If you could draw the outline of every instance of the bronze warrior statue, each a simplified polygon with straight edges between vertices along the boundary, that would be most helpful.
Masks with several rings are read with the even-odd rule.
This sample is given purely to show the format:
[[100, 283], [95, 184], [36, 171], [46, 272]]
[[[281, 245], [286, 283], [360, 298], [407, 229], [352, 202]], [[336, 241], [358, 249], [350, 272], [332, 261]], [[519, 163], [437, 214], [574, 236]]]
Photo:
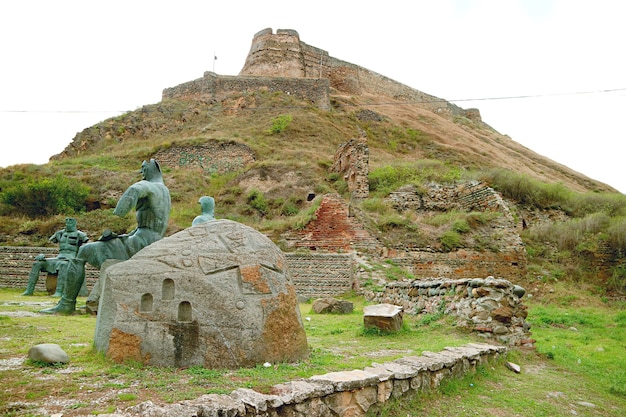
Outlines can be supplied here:
[[66, 275], [64, 271], [71, 259], [75, 258], [81, 245], [89, 240], [87, 236], [84, 232], [77, 230], [77, 223], [75, 218], [66, 218], [66, 224], [65, 228], [57, 231], [48, 240], [59, 244], [59, 253], [57, 257], [51, 258], [46, 258], [42, 253], [36, 257], [31, 270], [25, 292], [20, 295], [26, 296], [33, 295], [34, 291], [40, 272], [44, 271], [50, 274], [57, 275], [57, 283], [56, 290], [53, 296], [60, 297], [64, 288]]
[[144, 161], [141, 168], [142, 180], [133, 184], [125, 191], [114, 210], [115, 215], [124, 216], [134, 207], [136, 211], [137, 228], [128, 234], [116, 235], [109, 230], [105, 231], [98, 241], [82, 245], [75, 258], [70, 261], [65, 271], [67, 275], [66, 284], [60, 301], [55, 307], [40, 311], [44, 313], [59, 313], [70, 314], [74, 312], [78, 294], [85, 278], [85, 264], [87, 263], [99, 269], [104, 261], [108, 259], [128, 260], [138, 251], [163, 237], [167, 228], [171, 206], [170, 192], [164, 184], [159, 164], [152, 158], [150, 162]]

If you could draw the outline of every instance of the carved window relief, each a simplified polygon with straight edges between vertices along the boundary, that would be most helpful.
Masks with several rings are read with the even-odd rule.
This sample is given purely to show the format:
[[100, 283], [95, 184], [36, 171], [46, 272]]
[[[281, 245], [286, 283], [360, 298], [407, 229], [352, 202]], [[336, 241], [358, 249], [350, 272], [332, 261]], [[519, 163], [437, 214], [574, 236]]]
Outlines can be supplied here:
[[153, 309], [153, 298], [152, 294], [148, 293], [141, 295], [140, 311], [143, 312], [151, 312]]
[[173, 280], [168, 278], [163, 281], [162, 288], [162, 299], [165, 300], [173, 300], [175, 296], [175, 285]]
[[181, 322], [191, 322], [192, 320], [192, 312], [191, 305], [188, 301], [184, 301], [179, 304], [178, 311], [178, 321]]

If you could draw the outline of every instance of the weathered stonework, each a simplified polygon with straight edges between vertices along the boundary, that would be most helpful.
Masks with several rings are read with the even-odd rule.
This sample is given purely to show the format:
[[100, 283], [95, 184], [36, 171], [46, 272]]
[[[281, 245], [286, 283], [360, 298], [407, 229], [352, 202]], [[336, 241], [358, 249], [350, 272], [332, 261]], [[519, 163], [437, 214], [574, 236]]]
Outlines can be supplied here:
[[365, 68], [340, 60], [329, 55], [327, 51], [308, 45], [300, 40], [298, 32], [294, 30], [278, 29], [275, 34], [270, 27], [256, 33], [253, 38], [250, 50], [239, 76], [254, 76], [325, 79], [330, 81], [330, 87], [340, 92], [355, 95], [370, 94], [386, 96], [405, 101], [417, 102], [434, 112], [447, 117], [461, 116], [470, 117], [474, 120], [481, 115], [472, 109], [468, 115], [466, 110], [444, 100], [419, 91]]
[[369, 172], [369, 148], [365, 138], [353, 139], [340, 145], [334, 156], [334, 161], [330, 171], [342, 174], [354, 199], [363, 199], [369, 197], [369, 182], [368, 178]]
[[257, 76], [230, 76], [220, 75], [206, 71], [202, 78], [187, 82], [174, 87], [164, 89], [162, 93], [162, 99], [174, 99], [210, 102], [220, 102], [229, 98], [234, 95], [248, 94], [259, 91], [275, 92], [279, 91], [308, 101], [319, 109], [330, 110], [329, 83], [328, 79], [310, 79], [279, 77]]
[[174, 145], [166, 149], [161, 149], [153, 156], [162, 166], [174, 168], [199, 168], [204, 172], [209, 174], [216, 173], [223, 174], [229, 172], [233, 172], [242, 170], [256, 160], [256, 154], [251, 148], [244, 144], [233, 141], [227, 141], [209, 140], [205, 143], [200, 145], [186, 145], [180, 146]]
[[507, 351], [506, 347], [480, 343], [473, 343], [460, 347], [449, 347], [440, 352], [422, 352], [422, 356], [411, 356], [380, 364], [374, 364], [362, 370], [340, 371], [275, 385], [266, 394], [245, 388], [240, 388], [229, 394], [208, 394], [193, 400], [160, 406], [148, 401], [130, 407], [110, 415], [114, 417], [159, 416], [201, 416], [260, 417], [274, 416], [279, 417], [361, 417], [376, 410], [389, 400], [436, 390], [444, 381], [459, 378], [468, 373], [474, 372], [479, 365], [495, 365], [499, 357]]
[[431, 184], [424, 190], [418, 190], [412, 186], [403, 187], [388, 197], [393, 207], [400, 211], [413, 210], [418, 212], [439, 211], [443, 212], [453, 210], [485, 212], [483, 211], [498, 212], [499, 216], [492, 220], [489, 234], [483, 237], [495, 250], [479, 250], [468, 248], [462, 248], [448, 253], [435, 251], [427, 248], [408, 251], [390, 251], [387, 255], [397, 263], [406, 267], [415, 276], [424, 278], [439, 277], [470, 278], [480, 276], [500, 276], [516, 280], [522, 279], [526, 271], [527, 259], [525, 247], [518, 233], [514, 218], [511, 214], [508, 205], [496, 191], [481, 182], [471, 182], [452, 185]]
[[386, 303], [401, 306], [406, 313], [417, 314], [432, 314], [440, 312], [457, 317], [457, 325], [470, 328], [486, 338], [512, 346], [532, 347], [534, 343], [530, 335], [530, 325], [526, 322], [527, 308], [522, 302], [525, 290], [507, 280], [488, 277], [484, 279], [438, 279], [391, 282], [386, 285], [383, 291], [377, 292], [363, 290], [364, 296], [375, 303]]
[[251, 367], [265, 362], [296, 361], [308, 356], [308, 348], [294, 289], [289, 277], [288, 266], [282, 253], [268, 238], [251, 228], [229, 220], [213, 220], [187, 229], [152, 244], [136, 254], [130, 260], [109, 266], [105, 271], [96, 326], [95, 347], [117, 362], [131, 359], [154, 366], [225, 368]]

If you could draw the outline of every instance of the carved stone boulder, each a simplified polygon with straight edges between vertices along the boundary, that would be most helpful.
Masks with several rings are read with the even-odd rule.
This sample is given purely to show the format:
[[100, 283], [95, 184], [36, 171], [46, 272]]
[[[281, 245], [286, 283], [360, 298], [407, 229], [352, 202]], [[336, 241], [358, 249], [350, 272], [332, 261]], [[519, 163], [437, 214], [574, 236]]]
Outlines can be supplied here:
[[150, 245], [127, 261], [110, 266], [105, 272], [96, 326], [95, 343], [97, 349], [116, 361], [131, 359], [154, 366], [225, 368], [251, 367], [264, 362], [295, 361], [308, 356], [308, 346], [294, 290], [283, 253], [265, 236], [250, 227], [228, 220], [214, 220], [184, 230]]

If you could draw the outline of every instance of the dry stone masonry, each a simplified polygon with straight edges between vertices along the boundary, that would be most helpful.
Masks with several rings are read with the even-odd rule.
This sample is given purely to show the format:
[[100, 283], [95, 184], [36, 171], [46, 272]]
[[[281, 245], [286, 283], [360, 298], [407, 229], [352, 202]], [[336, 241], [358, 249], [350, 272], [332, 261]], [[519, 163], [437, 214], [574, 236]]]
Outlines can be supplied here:
[[180, 146], [174, 145], [169, 148], [160, 150], [154, 155], [154, 159], [158, 160], [162, 166], [177, 168], [199, 168], [207, 174], [217, 173], [221, 174], [243, 170], [257, 159], [253, 150], [245, 144], [232, 141], [209, 140], [205, 143], [200, 145], [188, 145]]
[[449, 347], [440, 352], [423, 352], [421, 356], [411, 356], [380, 364], [374, 364], [361, 370], [335, 372], [280, 384], [273, 386], [267, 394], [244, 388], [238, 389], [229, 394], [208, 394], [193, 400], [160, 406], [148, 401], [128, 408], [121, 413], [115, 413], [115, 417], [156, 416], [218, 416], [241, 417], [281, 416], [288, 417], [361, 417], [376, 410], [389, 400], [435, 390], [446, 380], [457, 378], [474, 371], [481, 365], [495, 364], [506, 351], [506, 347], [480, 343], [473, 343], [460, 347]]
[[525, 293], [524, 289], [506, 280], [488, 277], [471, 279], [438, 279], [405, 281], [388, 283], [382, 292], [364, 291], [367, 298], [379, 303], [388, 303], [402, 307], [406, 313], [421, 314], [435, 314], [439, 312], [457, 317], [457, 325], [470, 328], [486, 338], [511, 346], [533, 347], [534, 343], [530, 336], [530, 326], [526, 321], [528, 312], [521, 300]]

